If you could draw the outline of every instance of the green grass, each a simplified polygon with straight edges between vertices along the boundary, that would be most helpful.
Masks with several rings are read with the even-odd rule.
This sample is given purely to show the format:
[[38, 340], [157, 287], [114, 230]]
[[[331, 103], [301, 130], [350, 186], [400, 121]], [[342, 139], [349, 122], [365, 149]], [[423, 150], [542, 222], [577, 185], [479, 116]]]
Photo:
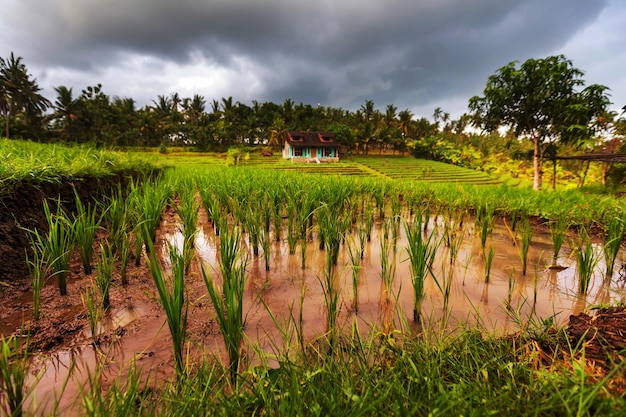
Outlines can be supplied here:
[[411, 156], [360, 156], [352, 158], [354, 162], [364, 165], [386, 177], [394, 179], [425, 181], [432, 183], [446, 182], [476, 184], [497, 184], [501, 182], [499, 179], [487, 173], [440, 162], [422, 159], [417, 159]]
[[[163, 384], [156, 390], [143, 388], [134, 372], [123, 382], [114, 382], [106, 392], [90, 389], [82, 400], [91, 409], [79, 410], [79, 414], [140, 416], [271, 415], [297, 416], [314, 415], [350, 416], [371, 415], [416, 415], [420, 416], [477, 415], [546, 416], [577, 415], [620, 416], [625, 412], [626, 401], [619, 395], [611, 395], [605, 379], [596, 379], [585, 367], [586, 361], [566, 360], [555, 366], [534, 365], [533, 355], [541, 354], [532, 340], [521, 337], [501, 339], [482, 335], [479, 331], [466, 330], [456, 335], [437, 334], [433, 329], [432, 334], [391, 345], [377, 339], [344, 339], [333, 355], [312, 348], [305, 354], [291, 359], [282, 358], [272, 367], [262, 364], [252, 368], [242, 375], [239, 386], [233, 389], [228, 382], [229, 372], [222, 366], [207, 362], [200, 363], [188, 377], [179, 381]], [[550, 337], [550, 343], [567, 343], [560, 333]]]
[[47, 182], [60, 183], [69, 179], [97, 178], [131, 172], [138, 172], [149, 173], [164, 167], [157, 159], [141, 153], [126, 153], [116, 152], [84, 146], [74, 146], [47, 144], [18, 140], [0, 138], [0, 195], [10, 192], [18, 184], [24, 182], [31, 183]]
[[13, 417], [22, 417], [24, 401], [28, 396], [27, 379], [29, 372], [29, 361], [28, 340], [25, 344], [15, 336], [4, 337], [4, 335], [0, 335], [0, 414]]
[[[358, 156], [347, 158], [342, 158], [338, 163], [310, 163], [285, 160], [279, 153], [268, 157], [255, 153], [251, 153], [249, 158], [242, 166], [249, 168], [268, 169], [295, 174], [310, 174], [350, 176], [357, 177], [379, 177], [391, 179], [426, 181], [433, 183], [449, 182], [475, 184], [498, 184], [502, 182], [490, 174], [439, 162], [420, 159], [409, 156]], [[161, 158], [171, 164], [177, 164], [207, 166], [227, 166], [225, 154], [207, 153], [176, 152], [163, 155]]]

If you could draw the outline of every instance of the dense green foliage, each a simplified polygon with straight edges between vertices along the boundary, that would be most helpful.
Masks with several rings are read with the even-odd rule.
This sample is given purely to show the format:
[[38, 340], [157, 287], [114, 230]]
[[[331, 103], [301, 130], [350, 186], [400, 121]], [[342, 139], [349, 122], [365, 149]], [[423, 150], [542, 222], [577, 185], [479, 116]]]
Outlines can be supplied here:
[[[254, 101], [250, 104], [235, 102], [229, 97], [208, 102], [204, 96], [182, 97], [177, 93], [157, 96], [149, 105], [138, 107], [133, 98], [109, 97], [100, 84], [85, 87], [79, 94], [64, 86], [55, 87], [56, 98], [53, 103], [45, 99], [21, 60], [12, 55], [3, 61], [0, 73], [0, 119], [5, 122], [5, 136], [20, 137], [41, 141], [75, 143], [125, 147], [159, 148], [163, 153], [173, 146], [205, 151], [225, 151], [234, 147], [257, 145], [279, 150], [286, 130], [333, 131], [345, 154], [382, 152], [409, 153], [415, 156], [512, 176], [525, 176], [532, 167], [533, 154], [537, 156], [534, 171], [538, 173], [544, 158], [551, 160], [554, 155], [624, 152], [625, 118], [606, 110], [608, 100], [605, 87], [593, 85], [578, 91], [583, 84], [580, 72], [563, 56], [527, 60], [519, 69], [512, 62], [489, 78], [484, 97], [474, 97], [469, 102], [474, 115], [462, 114], [455, 120], [440, 108], [435, 109], [430, 119], [388, 104], [382, 109], [377, 108], [372, 100], [368, 100], [356, 111], [294, 102], [290, 98], [281, 103]], [[590, 180], [606, 183], [622, 181], [624, 166], [607, 162], [590, 168], [590, 163], [567, 161], [556, 165], [557, 181], [576, 181], [579, 186]], [[478, 132], [473, 128], [482, 127], [493, 133]], [[19, 82], [21, 89], [11, 89]], [[533, 139], [527, 145], [523, 138]], [[505, 134], [501, 128], [511, 129]]]
[[581, 71], [573, 67], [571, 62], [561, 55], [540, 59], [527, 59], [518, 69], [515, 61], [501, 68], [493, 75], [489, 77], [483, 97], [474, 96], [470, 100], [470, 108], [478, 125], [489, 131], [496, 131], [503, 126], [512, 129], [517, 137], [530, 139], [533, 143], [534, 189], [541, 189], [543, 159], [548, 146], [559, 141], [563, 142], [584, 141], [593, 136], [602, 118], [606, 116], [610, 102], [606, 90], [606, 86], [592, 85], [578, 91], [584, 84]]
[[117, 174], [134, 172], [139, 173], [150, 173], [163, 165], [154, 158], [137, 153], [122, 153], [82, 146], [50, 145], [27, 141], [0, 139], [0, 195], [5, 192], [19, 182], [60, 182], [70, 179], [80, 179], [90, 177], [104, 177]]

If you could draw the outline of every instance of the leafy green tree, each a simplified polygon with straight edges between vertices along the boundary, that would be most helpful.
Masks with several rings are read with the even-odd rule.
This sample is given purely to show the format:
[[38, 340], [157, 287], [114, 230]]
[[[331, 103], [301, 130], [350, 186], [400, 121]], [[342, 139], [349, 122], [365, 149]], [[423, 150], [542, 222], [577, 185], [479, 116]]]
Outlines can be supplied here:
[[111, 144], [115, 135], [115, 125], [116, 121], [113, 112], [110, 99], [108, 95], [104, 94], [101, 83], [94, 86], [89, 86], [82, 90], [81, 95], [76, 101], [77, 115], [76, 123], [78, 127], [74, 141], [79, 142], [94, 142], [97, 144]]
[[489, 77], [482, 97], [474, 96], [469, 100], [469, 107], [475, 123], [490, 132], [496, 131], [500, 126], [511, 128], [517, 136], [527, 138], [532, 141], [534, 147], [533, 162], [534, 176], [533, 189], [541, 190], [544, 153], [549, 146], [560, 141], [566, 142], [592, 133], [593, 120], [603, 114], [610, 103], [606, 93], [607, 87], [599, 85], [592, 85], [581, 90], [584, 85], [581, 71], [573, 67], [572, 62], [561, 55], [539, 59], [529, 59], [518, 67], [515, 61], [508, 64]]
[[333, 123], [328, 126], [326, 130], [334, 133], [336, 141], [341, 145], [351, 149], [354, 147], [354, 136], [351, 129], [347, 125], [340, 123]]
[[5, 135], [8, 139], [10, 135], [9, 129], [11, 117], [20, 117], [25, 127], [30, 128], [41, 127], [42, 113], [52, 104], [40, 92], [41, 90], [36, 81], [27, 71], [26, 67], [22, 62], [22, 57], [17, 57], [12, 52], [9, 57], [5, 59], [0, 56], [0, 114], [4, 117], [5, 125]]

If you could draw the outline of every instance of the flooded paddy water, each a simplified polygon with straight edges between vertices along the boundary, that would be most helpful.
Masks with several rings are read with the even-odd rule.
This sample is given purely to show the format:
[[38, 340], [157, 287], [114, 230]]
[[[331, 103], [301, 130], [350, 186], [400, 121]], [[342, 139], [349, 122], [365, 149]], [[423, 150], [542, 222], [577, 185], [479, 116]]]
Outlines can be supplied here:
[[[425, 284], [425, 297], [421, 309], [422, 325], [431, 330], [473, 328], [504, 334], [515, 332], [529, 320], [553, 319], [557, 324], [566, 324], [570, 315], [580, 313], [590, 306], [625, 300], [626, 282], [619, 269], [626, 258], [623, 248], [619, 255], [616, 270], [612, 277], [606, 277], [601, 244], [593, 246], [598, 260], [586, 296], [579, 295], [577, 266], [573, 248], [576, 237], [572, 235], [559, 253], [559, 269], [548, 268], [552, 261], [552, 244], [549, 229], [536, 224], [529, 251], [527, 274], [523, 275], [519, 245], [514, 244], [510, 228], [501, 221], [497, 221], [484, 247], [493, 249], [493, 262], [487, 283], [484, 256], [478, 231], [474, 229], [473, 219], [466, 218], [460, 231], [462, 238], [455, 261], [450, 264], [450, 249], [441, 242]], [[68, 317], [83, 322], [74, 333], [48, 355], [37, 356], [30, 381], [37, 383], [28, 405], [33, 409], [67, 408], [80, 399], [81, 392], [100, 367], [98, 378], [104, 388], [134, 365], [141, 369], [153, 380], [158, 381], [173, 376], [171, 338], [145, 261], [134, 273], [127, 287], [116, 286], [112, 291], [112, 309], [101, 323], [100, 332], [105, 336], [98, 349], [91, 345], [91, 334], [85, 323], [84, 306], [78, 302], [64, 313]], [[244, 299], [246, 363], [253, 364], [260, 360], [251, 345], [271, 355], [297, 343], [295, 332], [285, 341], [285, 330], [299, 325], [307, 342], [323, 337], [327, 330], [327, 313], [322, 282], [326, 266], [326, 252], [321, 247], [314, 227], [305, 246], [298, 245], [295, 254], [290, 254], [285, 229], [278, 241], [272, 236], [268, 271], [262, 254], [253, 256], [246, 232], [242, 234], [247, 261]], [[358, 302], [354, 300], [353, 269], [348, 247], [358, 241], [356, 233], [349, 233], [340, 246], [337, 265], [332, 268], [340, 295], [338, 327], [348, 334], [357, 326], [361, 333], [399, 331], [418, 335], [424, 329], [412, 321], [414, 300], [407, 249], [408, 243], [403, 224], [396, 223], [396, 239], [382, 221], [374, 223], [370, 240], [365, 243], [362, 262], [358, 271]], [[227, 363], [224, 346], [202, 275], [201, 268], [219, 283], [219, 237], [202, 210], [195, 242], [196, 254], [186, 281], [189, 316], [187, 353], [190, 363], [212, 356]], [[176, 214], [170, 209], [162, 221], [156, 245], [164, 269], [169, 270], [169, 246], [180, 249], [183, 241]], [[443, 234], [444, 218], [431, 216], [425, 232], [440, 238]], [[383, 259], [391, 266], [390, 289], [385, 286], [383, 276]], [[3, 321], [3, 329], [19, 325], [17, 312], [11, 318]], [[387, 253], [382, 246], [383, 234], [390, 244]], [[305, 264], [302, 268], [302, 247], [305, 251]], [[61, 391], [64, 399], [56, 403]]]

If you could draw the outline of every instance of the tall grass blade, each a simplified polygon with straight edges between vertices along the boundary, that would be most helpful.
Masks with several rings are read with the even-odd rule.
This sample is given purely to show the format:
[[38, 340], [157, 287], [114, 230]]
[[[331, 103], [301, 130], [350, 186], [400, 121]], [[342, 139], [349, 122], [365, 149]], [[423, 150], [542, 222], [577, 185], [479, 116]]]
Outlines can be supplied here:
[[0, 334], [0, 394], [0, 398], [5, 397], [4, 405], [0, 401], [0, 409], [3, 415], [14, 417], [21, 417], [23, 414], [23, 405], [27, 394], [26, 385], [26, 381], [28, 374], [29, 363], [28, 358], [29, 354], [28, 347], [28, 342], [22, 347], [20, 340], [15, 336], [10, 336], [7, 338]]
[[44, 249], [43, 256], [47, 265], [49, 265], [58, 282], [60, 294], [67, 295], [67, 284], [66, 280], [69, 269], [70, 258], [74, 247], [73, 225], [61, 207], [60, 202], [57, 202], [57, 211], [54, 216], [51, 212], [47, 200], [43, 200], [44, 212], [48, 225], [48, 232], [44, 240]]
[[79, 252], [84, 273], [87, 275], [92, 272], [92, 265], [91, 265], [94, 249], [94, 243], [96, 238], [96, 234], [99, 228], [101, 216], [97, 216], [97, 212], [94, 206], [89, 205], [85, 206], [81, 200], [76, 189], [74, 189], [76, 210], [73, 222], [73, 233]]
[[172, 274], [171, 279], [167, 279], [162, 270], [158, 262], [158, 258], [155, 252], [154, 246], [151, 240], [146, 241], [148, 249], [148, 262], [151, 274], [155, 283], [163, 307], [166, 315], [168, 325], [172, 339], [176, 372], [180, 378], [185, 375], [185, 367], [183, 359], [184, 343], [186, 339], [188, 306], [185, 295], [185, 263], [183, 257], [172, 247], [169, 248], [169, 254], [172, 267]]
[[421, 312], [421, 307], [424, 296], [425, 280], [428, 272], [434, 260], [439, 244], [435, 239], [432, 233], [425, 239], [423, 231], [423, 220], [422, 213], [418, 213], [414, 218], [412, 223], [405, 222], [404, 227], [408, 246], [406, 249], [410, 263], [411, 275], [411, 281], [413, 289], [414, 302], [413, 315], [413, 321], [417, 323], [419, 320]]
[[95, 281], [102, 298], [102, 306], [104, 311], [108, 311], [110, 307], [110, 289], [112, 282], [112, 276], [114, 265], [114, 259], [112, 253], [112, 249], [106, 244], [100, 244], [101, 258], [96, 267], [96, 276]]
[[569, 224], [567, 217], [564, 215], [559, 215], [557, 218], [548, 222], [551, 237], [553, 245], [553, 252], [551, 268], [558, 268], [558, 257], [562, 246], [564, 242], [567, 235], [567, 231]]
[[233, 385], [237, 385], [237, 378], [239, 371], [241, 359], [241, 347], [244, 335], [243, 297], [246, 279], [247, 258], [242, 253], [240, 247], [241, 233], [237, 227], [231, 231], [223, 229], [220, 238], [220, 269], [222, 277], [222, 288], [220, 289], [203, 266], [202, 275], [216, 313], [216, 319], [224, 340], [229, 360], [230, 381]]
[[606, 231], [603, 236], [603, 250], [606, 267], [606, 278], [611, 279], [613, 275], [615, 263], [623, 241], [626, 230], [626, 217], [622, 218], [617, 217], [610, 220]]
[[580, 231], [579, 243], [576, 252], [578, 276], [579, 278], [579, 284], [578, 288], [579, 294], [586, 295], [588, 292], [590, 283], [594, 273], [594, 270], [599, 260], [587, 231], [583, 227]]

